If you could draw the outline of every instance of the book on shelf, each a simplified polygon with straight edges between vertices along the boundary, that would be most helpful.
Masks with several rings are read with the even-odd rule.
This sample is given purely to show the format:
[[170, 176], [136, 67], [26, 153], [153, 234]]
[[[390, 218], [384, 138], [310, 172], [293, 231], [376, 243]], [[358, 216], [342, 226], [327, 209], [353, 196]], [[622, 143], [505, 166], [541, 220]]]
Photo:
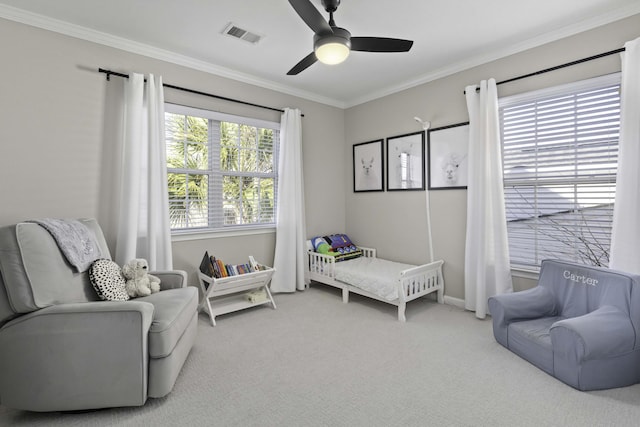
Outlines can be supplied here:
[[[249, 262], [241, 264], [225, 264], [221, 259], [209, 255], [206, 250], [200, 265], [200, 271], [207, 276], [214, 278], [222, 278], [240, 275], [268, 269], [266, 267], [257, 263], [253, 256], [249, 256]], [[208, 287], [208, 282], [203, 281], [205, 287]]]
[[[210, 277], [215, 277], [215, 273], [214, 268], [211, 262], [211, 258], [206, 250], [199, 267], [199, 270], [204, 274]], [[207, 289], [209, 284], [209, 283], [203, 280], [203, 284]]]
[[254, 271], [264, 271], [268, 269], [268, 267], [258, 263], [253, 256], [249, 256], [249, 264], [253, 272]]

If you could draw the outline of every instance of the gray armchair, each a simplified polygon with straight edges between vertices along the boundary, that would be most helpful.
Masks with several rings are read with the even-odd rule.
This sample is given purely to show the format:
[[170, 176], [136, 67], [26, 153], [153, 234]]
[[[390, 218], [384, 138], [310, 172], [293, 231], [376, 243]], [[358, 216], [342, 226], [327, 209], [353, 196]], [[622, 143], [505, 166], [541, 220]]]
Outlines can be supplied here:
[[546, 259], [542, 264], [537, 287], [525, 291], [491, 297], [488, 302], [493, 322], [494, 337], [500, 344], [554, 377], [579, 390], [593, 390], [627, 386], [640, 382], [640, 276], [608, 269]]
[[[143, 405], [149, 397], [162, 397], [170, 392], [195, 340], [197, 325], [197, 309], [198, 297], [196, 288], [186, 286], [186, 273], [179, 271], [152, 273], [161, 278], [161, 292], [127, 301], [100, 301], [89, 279], [88, 272], [78, 273], [68, 263], [49, 232], [35, 223], [20, 223], [0, 228], [0, 403], [6, 407], [34, 411], [60, 411]], [[102, 231], [95, 220], [81, 220], [94, 234], [103, 255], [109, 253]]]

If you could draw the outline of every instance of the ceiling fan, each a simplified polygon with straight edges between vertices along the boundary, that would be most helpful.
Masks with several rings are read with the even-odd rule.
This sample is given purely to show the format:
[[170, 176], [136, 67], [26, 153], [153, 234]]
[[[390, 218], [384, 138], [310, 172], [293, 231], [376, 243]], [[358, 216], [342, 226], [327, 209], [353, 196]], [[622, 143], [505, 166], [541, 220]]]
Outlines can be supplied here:
[[343, 28], [336, 26], [333, 15], [340, 4], [340, 0], [322, 0], [322, 5], [329, 14], [329, 21], [327, 22], [309, 0], [288, 0], [291, 5], [302, 19], [314, 32], [314, 51], [301, 60], [286, 75], [296, 75], [318, 61], [328, 64], [337, 64], [344, 61], [351, 51], [378, 52], [408, 52], [412, 46], [413, 41], [393, 38], [371, 37], [352, 37], [350, 32]]

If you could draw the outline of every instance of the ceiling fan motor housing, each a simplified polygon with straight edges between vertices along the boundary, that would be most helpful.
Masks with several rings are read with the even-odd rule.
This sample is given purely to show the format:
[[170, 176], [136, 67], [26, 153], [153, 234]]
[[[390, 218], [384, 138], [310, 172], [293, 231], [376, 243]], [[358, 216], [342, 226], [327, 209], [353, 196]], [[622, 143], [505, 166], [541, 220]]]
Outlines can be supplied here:
[[314, 50], [317, 50], [317, 48], [325, 44], [332, 43], [337, 43], [345, 45], [347, 48], [351, 49], [351, 34], [348, 30], [341, 28], [337, 27], [333, 27], [333, 33], [324, 35], [314, 34]]

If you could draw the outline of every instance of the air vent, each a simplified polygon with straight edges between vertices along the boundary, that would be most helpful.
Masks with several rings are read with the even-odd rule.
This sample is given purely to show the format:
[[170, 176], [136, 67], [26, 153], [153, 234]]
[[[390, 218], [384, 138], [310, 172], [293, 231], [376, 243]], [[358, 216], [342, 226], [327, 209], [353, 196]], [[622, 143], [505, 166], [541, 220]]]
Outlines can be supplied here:
[[232, 23], [231, 23], [224, 29], [223, 34], [254, 44], [257, 44], [261, 39], [263, 37], [257, 34], [241, 28]]

